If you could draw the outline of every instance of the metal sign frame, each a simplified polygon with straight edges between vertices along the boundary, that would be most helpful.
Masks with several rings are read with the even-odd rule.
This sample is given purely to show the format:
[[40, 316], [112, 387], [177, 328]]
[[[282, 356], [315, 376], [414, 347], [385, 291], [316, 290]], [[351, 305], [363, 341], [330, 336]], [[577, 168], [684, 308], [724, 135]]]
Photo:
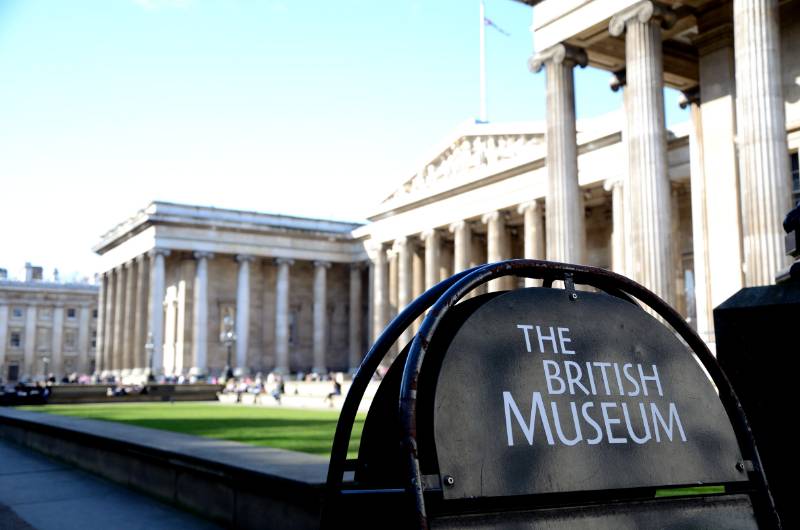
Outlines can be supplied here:
[[467, 294], [479, 286], [493, 279], [508, 276], [542, 279], [544, 287], [552, 287], [554, 281], [563, 281], [567, 290], [574, 290], [574, 284], [587, 285], [634, 303], [644, 304], [667, 323], [697, 357], [718, 389], [720, 400], [731, 422], [744, 458], [752, 463], [752, 470], [748, 470], [758, 503], [766, 508], [765, 523], [780, 529], [780, 523], [750, 428], [741, 405], [728, 379], [707, 346], [678, 313], [659, 297], [633, 280], [601, 268], [537, 260], [516, 259], [483, 265], [459, 273], [439, 283], [421, 295], [395, 317], [365, 356], [343, 404], [333, 443], [322, 510], [322, 526], [332, 525], [333, 507], [341, 495], [345, 471], [352, 470], [354, 462], [345, 459], [358, 406], [370, 380], [381, 362], [405, 329], [426, 311], [430, 309], [412, 343], [404, 367], [399, 399], [399, 408], [403, 446], [407, 461], [407, 483], [403, 491], [413, 498], [416, 520], [420, 529], [428, 529], [428, 518], [424, 493], [429, 479], [423, 476], [420, 469], [417, 440], [417, 391], [421, 367], [432, 339], [447, 312]]

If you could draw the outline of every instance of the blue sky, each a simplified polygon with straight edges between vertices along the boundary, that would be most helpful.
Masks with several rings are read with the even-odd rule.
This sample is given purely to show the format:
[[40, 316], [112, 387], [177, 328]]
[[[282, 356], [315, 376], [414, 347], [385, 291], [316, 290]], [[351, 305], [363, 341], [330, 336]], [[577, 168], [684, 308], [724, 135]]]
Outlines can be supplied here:
[[[61, 269], [63, 276], [94, 274], [96, 263], [91, 250], [99, 235], [154, 199], [308, 216], [359, 220], [411, 172], [420, 157], [458, 125], [478, 114], [478, 0], [367, 1], [145, 0], [0, 0], [0, 225], [0, 266], [17, 275], [27, 261]], [[544, 120], [544, 76], [529, 73], [525, 64], [531, 52], [531, 9], [510, 0], [486, 0], [487, 16], [511, 34], [507, 37], [487, 27], [488, 101], [490, 121]], [[590, 117], [617, 109], [622, 99], [607, 88], [608, 73], [589, 68], [576, 71], [577, 116]], [[670, 91], [666, 104], [668, 124], [687, 119]]]

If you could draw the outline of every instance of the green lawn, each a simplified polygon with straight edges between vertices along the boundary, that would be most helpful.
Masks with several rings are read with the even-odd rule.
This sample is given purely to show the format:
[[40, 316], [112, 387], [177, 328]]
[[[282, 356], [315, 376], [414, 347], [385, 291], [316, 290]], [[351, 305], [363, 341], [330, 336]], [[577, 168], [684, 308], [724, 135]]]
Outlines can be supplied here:
[[[227, 405], [217, 403], [177, 402], [173, 403], [138, 403], [28, 406], [20, 408], [25, 410], [111, 421], [152, 428], [232, 441], [261, 446], [266, 446], [327, 456], [329, 455], [339, 413], [335, 411], [326, 411]], [[356, 457], [365, 414], [360, 412], [355, 423], [349, 449], [349, 457]]]

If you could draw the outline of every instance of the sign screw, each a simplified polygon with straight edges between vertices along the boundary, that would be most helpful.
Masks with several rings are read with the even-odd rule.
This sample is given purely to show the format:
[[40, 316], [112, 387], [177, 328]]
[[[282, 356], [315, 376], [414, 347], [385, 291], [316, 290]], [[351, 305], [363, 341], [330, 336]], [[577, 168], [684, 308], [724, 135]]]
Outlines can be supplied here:
[[443, 480], [445, 485], [451, 487], [453, 487], [455, 483], [455, 480], [453, 476], [447, 475], [443, 477]]
[[577, 300], [578, 296], [576, 292], [575, 294], [574, 292], [570, 294], [570, 298], [573, 300]]
[[744, 463], [742, 462], [737, 462], [735, 468], [736, 466], [737, 471], [742, 472], [744, 472], [745, 468]]

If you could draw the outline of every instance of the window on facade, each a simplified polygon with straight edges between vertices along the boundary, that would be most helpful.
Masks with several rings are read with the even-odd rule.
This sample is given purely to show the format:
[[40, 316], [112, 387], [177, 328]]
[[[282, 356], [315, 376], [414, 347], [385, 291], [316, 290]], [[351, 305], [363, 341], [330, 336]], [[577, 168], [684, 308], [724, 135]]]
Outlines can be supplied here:
[[64, 331], [63, 342], [64, 348], [69, 351], [71, 350], [75, 350], [77, 342], [76, 337], [76, 331], [72, 329], [68, 329]]
[[23, 309], [18, 307], [14, 307], [12, 310], [12, 318], [17, 319], [19, 319], [23, 318], [24, 313]]
[[10, 343], [9, 343], [11, 348], [21, 348], [22, 340], [22, 336], [21, 332], [17, 331], [12, 331], [10, 334]]
[[800, 199], [800, 156], [798, 150], [790, 154], [790, 163], [792, 182], [792, 193], [793, 207]]
[[67, 308], [66, 313], [67, 318], [70, 319], [75, 319], [77, 314], [76, 309], [74, 308]]
[[19, 366], [15, 364], [13, 364], [8, 366], [8, 380], [11, 381], [17, 381], [19, 377]]
[[98, 310], [96, 309], [95, 308], [92, 312], [92, 317], [93, 319], [97, 319], [98, 317]]
[[96, 348], [97, 331], [96, 330], [92, 330], [91, 335], [91, 346], [93, 349]]
[[39, 351], [49, 351], [51, 346], [51, 329], [44, 327], [39, 327], [36, 332], [36, 349]]

